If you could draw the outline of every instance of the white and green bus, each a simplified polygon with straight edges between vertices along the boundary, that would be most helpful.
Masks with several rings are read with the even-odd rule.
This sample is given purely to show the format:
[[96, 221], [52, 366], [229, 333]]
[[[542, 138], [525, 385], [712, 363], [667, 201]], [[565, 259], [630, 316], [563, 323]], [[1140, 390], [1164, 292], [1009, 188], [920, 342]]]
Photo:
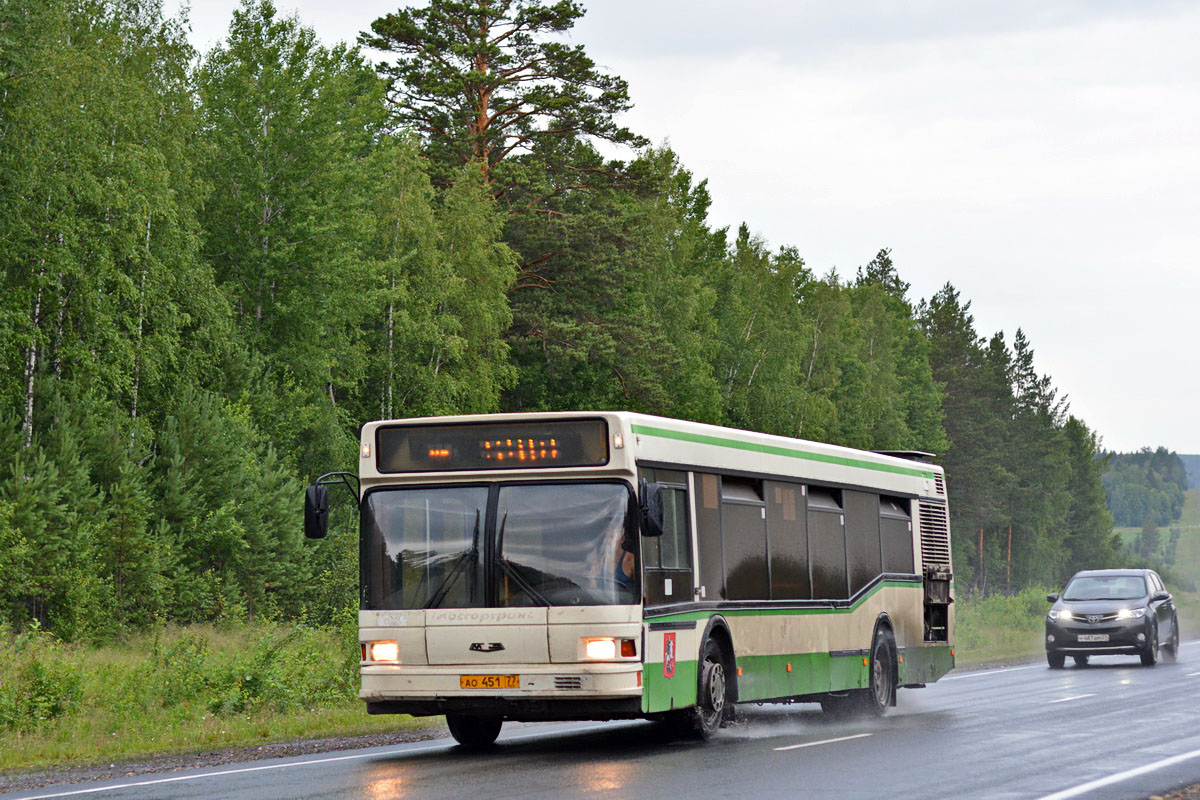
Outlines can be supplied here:
[[[900, 688], [919, 687], [949, 672], [954, 662], [948, 507], [942, 470], [917, 453], [885, 454], [627, 412], [561, 412], [428, 418], [372, 422], [362, 428], [359, 470], [361, 696], [371, 714], [446, 715], [453, 737], [466, 746], [490, 745], [505, 720], [661, 719], [675, 732], [706, 738], [728, 720], [736, 702], [819, 702], [828, 713], [884, 714]], [[305, 533], [317, 539], [326, 532], [329, 484], [356, 476], [332, 472], [308, 489]]]

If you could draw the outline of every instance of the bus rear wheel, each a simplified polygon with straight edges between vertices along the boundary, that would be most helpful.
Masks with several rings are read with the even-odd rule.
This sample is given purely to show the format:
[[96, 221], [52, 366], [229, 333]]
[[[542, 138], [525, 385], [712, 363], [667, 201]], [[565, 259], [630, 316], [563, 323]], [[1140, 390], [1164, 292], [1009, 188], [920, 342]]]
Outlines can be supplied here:
[[843, 693], [825, 695], [820, 702], [824, 713], [833, 718], [852, 716], [883, 716], [894, 703], [897, 689], [896, 654], [894, 637], [888, 627], [880, 626], [873, 637], [869, 660], [868, 688], [850, 690]]
[[866, 715], [883, 716], [891, 706], [895, 704], [897, 687], [896, 672], [897, 663], [894, 637], [889, 628], [880, 625], [873, 639], [869, 663], [869, 687], [858, 694], [860, 708]]
[[455, 713], [447, 713], [446, 720], [451, 734], [456, 741], [465, 748], [478, 749], [490, 746], [495, 742], [501, 729], [503, 720], [500, 716], [480, 715], [467, 715]]

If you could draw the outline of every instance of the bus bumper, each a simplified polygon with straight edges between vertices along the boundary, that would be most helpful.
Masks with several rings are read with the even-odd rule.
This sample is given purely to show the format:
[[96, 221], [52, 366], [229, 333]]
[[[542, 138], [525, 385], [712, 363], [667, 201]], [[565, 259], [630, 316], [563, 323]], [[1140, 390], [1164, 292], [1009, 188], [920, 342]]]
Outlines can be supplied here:
[[[498, 714], [506, 719], [525, 721], [634, 718], [642, 716], [642, 664], [619, 663], [615, 664], [563, 665], [488, 665], [485, 669], [474, 665], [448, 666], [363, 666], [360, 698], [367, 703], [368, 712], [374, 714], [407, 714], [418, 716], [452, 713]], [[461, 677], [482, 675], [519, 676], [520, 689], [462, 689]]]

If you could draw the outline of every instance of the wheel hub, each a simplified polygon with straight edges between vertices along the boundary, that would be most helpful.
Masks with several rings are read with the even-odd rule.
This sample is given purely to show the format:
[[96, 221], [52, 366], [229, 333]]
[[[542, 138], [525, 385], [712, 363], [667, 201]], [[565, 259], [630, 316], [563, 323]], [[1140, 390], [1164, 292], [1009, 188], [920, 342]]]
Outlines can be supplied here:
[[725, 697], [725, 679], [723, 665], [718, 662], [714, 662], [710, 670], [709, 677], [709, 692], [708, 703], [709, 707], [714, 714], [719, 715], [723, 712]]

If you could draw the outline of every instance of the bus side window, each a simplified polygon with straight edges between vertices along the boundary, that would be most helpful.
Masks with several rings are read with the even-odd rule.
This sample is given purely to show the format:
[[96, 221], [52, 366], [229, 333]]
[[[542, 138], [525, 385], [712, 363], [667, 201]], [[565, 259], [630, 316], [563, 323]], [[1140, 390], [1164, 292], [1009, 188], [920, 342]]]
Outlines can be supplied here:
[[845, 522], [841, 501], [841, 491], [820, 487], [809, 487], [808, 500], [808, 527], [813, 599], [845, 599], [849, 597], [846, 569], [846, 545]]
[[691, 567], [690, 527], [688, 521], [687, 474], [670, 470], [641, 468], [638, 477], [659, 483], [662, 488], [664, 515], [664, 529], [662, 537], [643, 537], [641, 541], [643, 565], [645, 576], [645, 595], [647, 605], [689, 602], [693, 599]]
[[880, 496], [880, 524], [883, 573], [914, 574], [914, 564], [913, 541], [910, 501], [896, 497]]
[[809, 568], [806, 496], [803, 485], [769, 481], [766, 485], [767, 515], [770, 561], [771, 589], [771, 599], [811, 599]]
[[725, 569], [721, 535], [721, 480], [719, 475], [698, 472], [694, 474], [694, 483], [697, 494], [696, 503], [697, 530], [696, 534], [699, 562], [699, 574], [695, 580], [700, 588], [699, 599], [713, 601], [725, 598]]
[[878, 494], [848, 490], [843, 492], [846, 522], [847, 560], [849, 565], [850, 591], [851, 597], [876, 579], [882, 572], [879, 505]]
[[726, 600], [764, 600], [770, 597], [767, 568], [766, 512], [762, 495], [763, 485], [762, 480], [722, 476], [721, 485], [722, 504], [721, 513], [721, 531], [725, 566]]

